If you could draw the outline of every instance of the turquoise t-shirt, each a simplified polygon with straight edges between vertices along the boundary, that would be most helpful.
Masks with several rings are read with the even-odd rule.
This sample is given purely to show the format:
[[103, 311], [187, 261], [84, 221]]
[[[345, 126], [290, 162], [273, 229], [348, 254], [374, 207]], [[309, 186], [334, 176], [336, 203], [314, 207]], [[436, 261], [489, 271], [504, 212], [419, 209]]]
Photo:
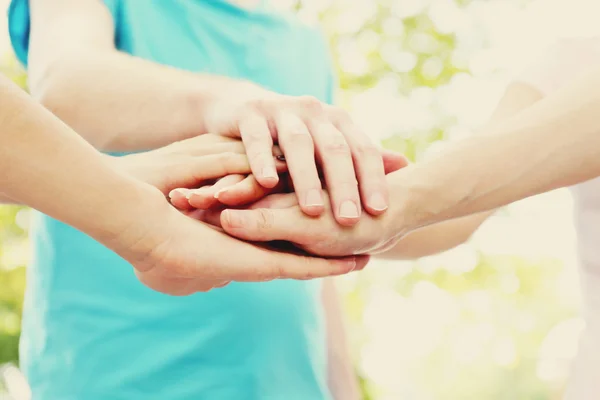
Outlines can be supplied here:
[[[131, 267], [119, 257], [81, 232], [36, 212], [31, 234], [34, 256], [29, 268], [20, 352], [22, 366], [32, 387], [34, 400], [122, 400], [153, 399], [186, 400], [310, 400], [331, 399], [326, 384], [326, 344], [319, 281], [284, 281], [250, 284], [232, 284], [225, 288], [186, 297], [171, 297], [152, 291], [138, 282]], [[327, 47], [318, 30], [303, 25], [292, 17], [279, 14], [264, 6], [251, 12], [221, 0], [104, 0], [115, 21], [115, 42], [120, 50], [150, 60], [188, 70], [248, 79], [280, 93], [292, 95], [311, 95], [328, 102], [331, 96], [332, 76]], [[29, 17], [28, 0], [13, 0], [9, 12], [10, 35], [16, 54], [23, 63], [27, 63]], [[104, 214], [94, 218], [111, 218]]]

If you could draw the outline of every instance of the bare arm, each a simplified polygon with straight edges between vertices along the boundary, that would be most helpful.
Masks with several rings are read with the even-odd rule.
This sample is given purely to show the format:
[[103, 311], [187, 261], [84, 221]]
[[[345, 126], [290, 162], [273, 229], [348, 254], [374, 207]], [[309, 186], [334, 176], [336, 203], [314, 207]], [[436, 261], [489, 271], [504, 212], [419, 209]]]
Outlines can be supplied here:
[[330, 391], [335, 400], [358, 400], [361, 396], [349, 351], [345, 325], [344, 320], [344, 314], [340, 304], [340, 299], [333, 279], [326, 279], [323, 283], [323, 297], [322, 299], [325, 312], [327, 331], [328, 367], [328, 379]]
[[[386, 252], [377, 255], [377, 257], [389, 259], [413, 259], [438, 253], [455, 247], [467, 241], [479, 226], [491, 215], [492, 211], [488, 211], [431, 225], [412, 232], [401, 239], [396, 246]], [[526, 84], [520, 83], [512, 83], [507, 89], [499, 103], [490, 120], [488, 127], [502, 120], [513, 116], [537, 102], [542, 98], [542, 94], [536, 89]]]
[[597, 121], [600, 110], [600, 69], [596, 67], [590, 70], [563, 88], [549, 95], [515, 117], [486, 128], [487, 134], [469, 139], [435, 159], [390, 175], [390, 182], [400, 200], [403, 195], [406, 200], [397, 210], [396, 228], [401, 232], [406, 228], [424, 226], [444, 220], [490, 210], [533, 195], [559, 188], [573, 185], [600, 176], [600, 129]]
[[[148, 194], [150, 187], [119, 174], [95, 150], [47, 111], [35, 103], [19, 88], [6, 78], [0, 76], [0, 172], [0, 195], [2, 199], [31, 206], [97, 237], [106, 237], [117, 233], [127, 225], [139, 212], [135, 210], [136, 204]], [[90, 214], [110, 214], [114, 218], [89, 218]], [[122, 204], [114, 201], [113, 192], [120, 193]]]
[[372, 215], [381, 215], [389, 207], [389, 197], [380, 153], [365, 133], [356, 127], [345, 112], [309, 96], [286, 96], [272, 92], [247, 81], [239, 81], [212, 75], [186, 72], [140, 59], [116, 50], [114, 44], [114, 23], [109, 12], [99, 0], [31, 0], [31, 27], [29, 65], [31, 91], [44, 105], [77, 131], [98, 149], [112, 151], [134, 151], [155, 148], [177, 140], [209, 132], [242, 139], [247, 152], [253, 174], [262, 187], [273, 188], [279, 181], [272, 156], [273, 141], [277, 142], [285, 155], [292, 180], [303, 211], [308, 215], [321, 215], [325, 210], [315, 155], [324, 160], [320, 166], [329, 191], [336, 220], [343, 225], [350, 226], [357, 223], [363, 210]]
[[192, 73], [147, 61], [116, 50], [114, 43], [114, 25], [112, 17], [100, 0], [31, 0], [31, 26], [29, 62], [29, 84], [32, 95], [97, 148], [108, 151], [131, 151], [151, 149], [205, 132], [202, 110], [219, 95], [231, 92], [234, 86], [238, 93], [253, 85], [249, 83], [216, 76]]

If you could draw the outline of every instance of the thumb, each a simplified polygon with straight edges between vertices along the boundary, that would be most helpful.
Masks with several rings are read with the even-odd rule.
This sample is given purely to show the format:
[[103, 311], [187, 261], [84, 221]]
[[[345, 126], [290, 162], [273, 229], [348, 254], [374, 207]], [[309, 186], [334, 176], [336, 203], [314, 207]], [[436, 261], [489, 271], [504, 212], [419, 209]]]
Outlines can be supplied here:
[[396, 171], [409, 165], [409, 161], [405, 156], [400, 153], [392, 151], [386, 150], [382, 150], [382, 158], [383, 158], [385, 174], [388, 174]]
[[293, 208], [275, 209], [268, 209], [234, 210], [230, 209], [224, 210], [221, 214], [220, 220], [222, 228], [230, 235], [246, 241], [255, 241], [259, 242], [281, 240], [302, 244], [307, 235], [309, 228], [308, 224], [304, 223], [304, 217], [298, 207]]

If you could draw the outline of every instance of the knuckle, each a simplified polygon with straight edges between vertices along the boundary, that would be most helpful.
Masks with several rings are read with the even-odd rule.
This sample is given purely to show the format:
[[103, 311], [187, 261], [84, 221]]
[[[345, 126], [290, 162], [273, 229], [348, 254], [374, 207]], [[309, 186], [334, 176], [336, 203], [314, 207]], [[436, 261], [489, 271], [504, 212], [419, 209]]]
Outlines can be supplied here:
[[219, 163], [227, 163], [231, 162], [231, 160], [235, 158], [237, 154], [232, 152], [227, 151], [225, 152], [219, 153], [217, 156], [217, 160], [215, 160]]
[[355, 147], [354, 152], [358, 158], [377, 158], [381, 159], [381, 153], [375, 144], [369, 141], [364, 142], [359, 144]]
[[255, 98], [257, 99], [252, 99], [248, 101], [249, 108], [255, 112], [262, 114], [263, 113], [268, 112], [271, 107], [272, 107], [274, 103], [273, 98]]
[[294, 148], [300, 147], [314, 149], [314, 143], [312, 137], [308, 134], [292, 134], [284, 140], [289, 148], [290, 146]]
[[277, 272], [277, 270], [273, 268], [269, 268], [266, 266], [261, 266], [260, 268], [256, 268], [253, 272], [250, 280], [253, 281], [260, 282], [264, 282], [269, 281], [274, 279], [274, 276]]
[[294, 123], [289, 125], [290, 126], [285, 127], [285, 133], [291, 136], [309, 136], [310, 134], [307, 127], [303, 124], [298, 122]]
[[331, 119], [332, 119], [338, 123], [347, 123], [351, 122], [351, 118], [348, 112], [345, 110], [339, 107], [333, 106], [328, 106], [327, 111], [327, 112]]
[[222, 168], [220, 168], [223, 173], [231, 173], [235, 171], [242, 165], [245, 160], [245, 157], [241, 157], [236, 153], [226, 152], [218, 155], [216, 163]]
[[262, 121], [250, 120], [244, 123], [243, 127], [242, 139], [245, 141], [259, 141], [268, 140], [269, 136], [267, 135], [263, 125]]
[[322, 112], [323, 110], [323, 103], [315, 97], [313, 96], [303, 96], [299, 98], [299, 101], [302, 106], [306, 111], [311, 112]]
[[331, 134], [327, 139], [323, 147], [326, 153], [331, 153], [339, 155], [348, 156], [351, 154], [350, 148], [344, 137], [340, 134]]
[[271, 229], [274, 225], [274, 217], [271, 211], [267, 209], [255, 209], [256, 215], [256, 226], [258, 229], [265, 230]]

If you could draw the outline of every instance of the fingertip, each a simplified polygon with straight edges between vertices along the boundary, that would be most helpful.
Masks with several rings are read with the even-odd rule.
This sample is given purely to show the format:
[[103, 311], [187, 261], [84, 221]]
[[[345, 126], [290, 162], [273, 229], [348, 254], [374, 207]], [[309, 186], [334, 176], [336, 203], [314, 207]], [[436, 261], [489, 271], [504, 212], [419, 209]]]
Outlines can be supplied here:
[[304, 194], [299, 196], [298, 200], [301, 208], [303, 212], [307, 215], [315, 217], [320, 215], [324, 212], [325, 208], [322, 194], [320, 189], [310, 189]]
[[356, 265], [352, 272], [354, 272], [363, 270], [366, 267], [370, 260], [370, 256], [368, 255], [359, 255], [355, 257], [355, 259]]
[[221, 212], [220, 217], [220, 222], [223, 229], [227, 231], [234, 229], [239, 228], [240, 226], [235, 210], [226, 209]]
[[346, 200], [341, 203], [336, 214], [335, 218], [338, 223], [343, 226], [353, 226], [359, 221], [361, 213], [360, 206], [355, 202], [350, 200]]
[[365, 203], [365, 208], [368, 213], [374, 216], [378, 216], [385, 213], [389, 207], [389, 199], [387, 195], [382, 193], [374, 193], [369, 197]]
[[304, 214], [305, 214], [311, 217], [317, 217], [321, 216], [324, 212], [325, 210], [324, 206], [314, 205], [301, 205], [301, 207], [300, 207]]
[[264, 175], [264, 169], [260, 176], [256, 176], [256, 179], [261, 186], [265, 188], [270, 189], [274, 188], [279, 182], [279, 177], [276, 172], [274, 174], [268, 175]]
[[209, 193], [197, 192], [193, 192], [188, 195], [187, 199], [190, 205], [196, 208], [205, 210], [211, 208], [217, 204], [217, 199], [213, 198], [215, 197]]
[[228, 188], [224, 188], [226, 189], [222, 189], [216, 192], [213, 197], [217, 200], [221, 201], [221, 197], [223, 197], [223, 195], [224, 193], [225, 195], [228, 190]]
[[187, 196], [190, 191], [189, 189], [181, 188], [176, 188], [178, 189], [173, 189], [169, 194], [169, 199], [178, 198], [184, 197], [182, 198], [187, 198]]
[[169, 199], [171, 204], [175, 207], [180, 210], [186, 210], [191, 208], [191, 207], [188, 201], [187, 196], [188, 189], [173, 189], [169, 194]]
[[357, 263], [357, 257], [353, 256], [352, 257], [348, 257], [340, 259], [338, 259], [334, 261], [336, 264], [338, 268], [336, 275], [341, 275], [349, 273], [353, 271], [357, 268], [358, 264]]
[[351, 227], [357, 224], [360, 219], [361, 218], [353, 218], [343, 217], [338, 215], [337, 217], [336, 215], [336, 220], [340, 226]]
[[382, 153], [385, 174], [388, 174], [394, 172], [407, 166], [411, 163], [409, 161], [403, 154], [387, 150], [383, 150]]

